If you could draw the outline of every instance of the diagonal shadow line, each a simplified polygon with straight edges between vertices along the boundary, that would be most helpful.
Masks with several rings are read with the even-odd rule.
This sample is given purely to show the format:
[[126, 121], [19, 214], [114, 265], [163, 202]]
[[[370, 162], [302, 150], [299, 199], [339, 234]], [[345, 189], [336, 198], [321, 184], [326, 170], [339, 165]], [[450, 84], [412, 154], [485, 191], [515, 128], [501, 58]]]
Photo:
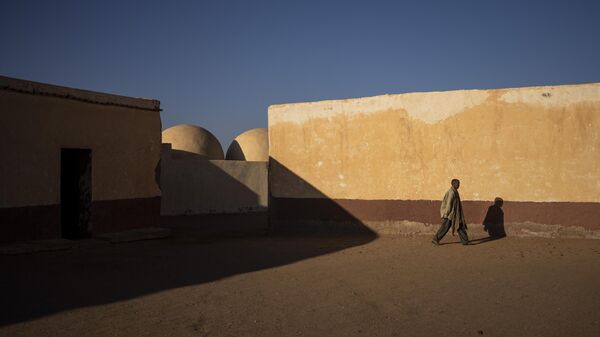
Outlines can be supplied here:
[[327, 196], [314, 186], [296, 174], [274, 158], [270, 158], [269, 169], [269, 203], [270, 229], [277, 232], [288, 233], [334, 233], [359, 234], [364, 236], [369, 241], [373, 240], [379, 236], [360, 219], [349, 211], [339, 203]]
[[[160, 187], [162, 191], [161, 210], [161, 215], [175, 215], [223, 212], [241, 212], [253, 207], [253, 210], [258, 210], [260, 202], [258, 194], [241, 182], [233, 175], [224, 170], [215, 162], [244, 165], [249, 163], [238, 163], [231, 161], [212, 161], [203, 156], [185, 151], [163, 148], [162, 165], [160, 176]], [[237, 165], [238, 170], [247, 174], [251, 172], [248, 167]]]
[[[106, 244], [68, 251], [16, 256], [0, 256], [2, 275], [0, 279], [0, 326], [23, 322], [65, 311], [129, 300], [151, 294], [181, 287], [193, 286], [237, 275], [280, 266], [366, 244], [378, 236], [341, 207], [321, 193], [322, 201], [320, 210], [308, 209], [297, 200], [286, 200], [283, 205], [276, 198], [269, 215], [253, 213], [244, 215], [175, 217], [163, 218], [163, 224], [174, 226], [173, 235], [170, 239], [115, 245]], [[334, 229], [344, 232], [351, 227], [353, 235], [304, 235], [301, 227], [287, 231], [279, 225], [302, 212], [310, 213], [314, 216], [327, 216]], [[250, 236], [236, 237], [218, 232], [206, 234], [205, 228], [243, 227], [247, 224], [261, 229]], [[296, 181], [290, 188], [304, 187], [315, 193], [319, 191], [281, 164], [271, 162], [283, 175]], [[92, 241], [81, 245], [98, 245]], [[268, 220], [272, 224], [267, 230]], [[304, 220], [295, 224], [302, 225]], [[177, 227], [182, 221], [184, 226]]]

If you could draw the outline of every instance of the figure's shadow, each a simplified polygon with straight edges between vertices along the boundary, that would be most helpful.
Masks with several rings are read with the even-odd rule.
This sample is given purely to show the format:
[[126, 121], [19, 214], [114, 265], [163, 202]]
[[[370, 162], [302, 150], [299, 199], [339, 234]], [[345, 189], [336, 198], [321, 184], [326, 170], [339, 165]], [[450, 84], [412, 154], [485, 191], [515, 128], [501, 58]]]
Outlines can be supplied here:
[[504, 202], [502, 198], [496, 197], [493, 205], [489, 206], [485, 217], [483, 221], [483, 225], [484, 229], [488, 234], [490, 236], [474, 240], [471, 240], [470, 244], [474, 245], [500, 239], [506, 237], [506, 233], [504, 225], [504, 212], [502, 208]]
[[[483, 222], [484, 231], [488, 233], [488, 236], [486, 237], [475, 239], [471, 239], [469, 242], [470, 245], [476, 245], [496, 240], [503, 238], [507, 236], [504, 225], [504, 212], [502, 208], [504, 202], [502, 198], [496, 197], [493, 205], [489, 206]], [[443, 243], [440, 243], [440, 245], [452, 244], [460, 244], [460, 242], [447, 242]]]
[[498, 197], [494, 199], [494, 204], [489, 207], [487, 213], [483, 222], [484, 230], [488, 233], [490, 238], [497, 239], [506, 237], [506, 232], [504, 226], [504, 212], [502, 208], [504, 202], [502, 198]]
[[478, 239], [470, 240], [469, 245], [476, 245], [500, 239], [500, 238], [488, 236], [489, 237], [486, 237]]

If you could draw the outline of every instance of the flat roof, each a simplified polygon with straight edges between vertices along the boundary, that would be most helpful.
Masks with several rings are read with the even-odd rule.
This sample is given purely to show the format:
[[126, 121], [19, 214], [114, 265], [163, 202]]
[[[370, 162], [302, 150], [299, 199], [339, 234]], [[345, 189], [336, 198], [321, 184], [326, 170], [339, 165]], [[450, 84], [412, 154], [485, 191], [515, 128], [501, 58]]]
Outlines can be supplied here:
[[93, 104], [118, 106], [153, 111], [160, 111], [160, 101], [153, 99], [137, 98], [84, 90], [55, 85], [1, 76], [0, 77], [0, 90], [4, 90], [36, 95], [49, 96], [80, 101]]

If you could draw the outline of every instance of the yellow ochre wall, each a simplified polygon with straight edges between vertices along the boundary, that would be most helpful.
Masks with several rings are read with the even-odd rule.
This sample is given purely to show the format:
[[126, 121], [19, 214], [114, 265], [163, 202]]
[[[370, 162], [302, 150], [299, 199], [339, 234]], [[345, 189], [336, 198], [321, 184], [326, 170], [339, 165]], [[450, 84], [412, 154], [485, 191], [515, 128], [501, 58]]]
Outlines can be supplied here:
[[460, 191], [463, 200], [489, 201], [499, 196], [510, 202], [560, 202], [594, 204], [600, 202], [600, 83], [485, 90], [466, 90], [388, 95], [351, 99], [275, 105], [269, 107], [268, 121], [271, 167], [270, 193], [273, 198], [325, 198], [333, 200], [439, 200], [447, 189], [452, 178], [459, 178], [462, 183]]

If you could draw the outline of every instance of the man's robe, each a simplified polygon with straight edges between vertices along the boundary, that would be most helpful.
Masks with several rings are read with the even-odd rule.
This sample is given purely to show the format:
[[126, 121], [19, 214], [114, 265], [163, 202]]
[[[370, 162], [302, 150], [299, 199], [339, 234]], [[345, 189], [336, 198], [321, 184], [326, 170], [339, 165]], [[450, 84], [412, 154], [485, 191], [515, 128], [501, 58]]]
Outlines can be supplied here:
[[451, 187], [446, 193], [442, 201], [441, 207], [440, 209], [441, 217], [445, 219], [449, 219], [452, 223], [452, 233], [454, 236], [456, 223], [457, 225], [462, 226], [466, 229], [466, 223], [459, 194], [458, 191]]

